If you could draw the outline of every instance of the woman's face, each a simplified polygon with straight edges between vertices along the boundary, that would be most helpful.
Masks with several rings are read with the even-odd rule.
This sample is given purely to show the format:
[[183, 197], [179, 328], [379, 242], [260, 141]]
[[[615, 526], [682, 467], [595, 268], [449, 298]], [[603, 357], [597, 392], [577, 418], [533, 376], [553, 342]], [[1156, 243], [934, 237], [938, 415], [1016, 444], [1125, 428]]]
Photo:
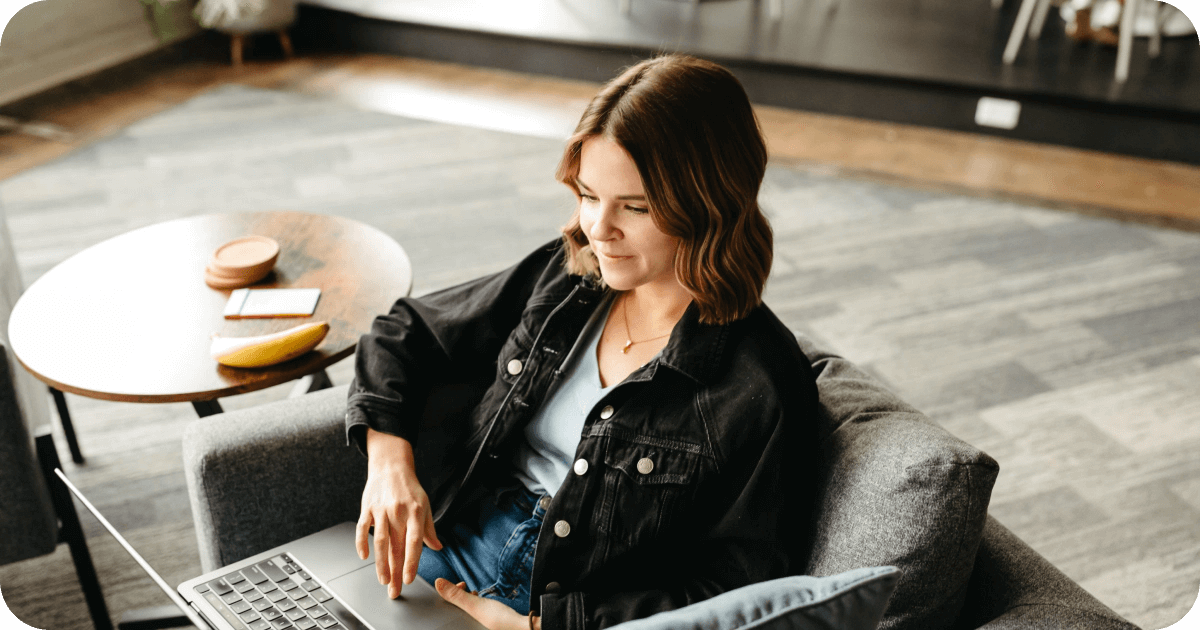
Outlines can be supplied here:
[[673, 263], [679, 240], [660, 231], [650, 217], [642, 182], [635, 164], [623, 147], [606, 138], [594, 137], [583, 142], [576, 184], [580, 195], [580, 225], [598, 259], [602, 277], [611, 288], [623, 291], [649, 284], [677, 284]]

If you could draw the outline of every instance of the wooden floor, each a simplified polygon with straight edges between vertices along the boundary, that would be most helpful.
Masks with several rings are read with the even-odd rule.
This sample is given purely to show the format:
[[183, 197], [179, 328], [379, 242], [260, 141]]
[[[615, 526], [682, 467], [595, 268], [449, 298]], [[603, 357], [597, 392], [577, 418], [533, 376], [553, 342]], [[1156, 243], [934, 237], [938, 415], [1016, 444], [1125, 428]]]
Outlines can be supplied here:
[[[0, 135], [0, 181], [113, 133], [131, 123], [178, 104], [214, 86], [229, 83], [335, 95], [371, 109], [420, 118], [560, 138], [569, 133], [597, 84], [380, 55], [325, 55], [285, 61], [255, 60], [237, 69], [206, 53], [196, 60], [164, 59], [157, 63], [135, 63], [123, 71], [55, 90], [1, 109], [1, 113], [60, 124], [76, 134], [75, 142], [57, 142], [19, 134]], [[765, 107], [758, 107], [773, 159], [820, 169], [922, 187], [1032, 200], [1068, 210], [1200, 230], [1200, 167], [961, 133]]]

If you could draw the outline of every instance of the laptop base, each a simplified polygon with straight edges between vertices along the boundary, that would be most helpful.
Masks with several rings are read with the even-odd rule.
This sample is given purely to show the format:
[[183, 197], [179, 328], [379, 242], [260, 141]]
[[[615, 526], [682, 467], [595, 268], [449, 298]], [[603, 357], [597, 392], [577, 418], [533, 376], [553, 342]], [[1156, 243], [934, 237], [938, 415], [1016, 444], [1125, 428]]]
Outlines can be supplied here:
[[[216, 604], [207, 598], [214, 593], [205, 591], [214, 581], [238, 571], [249, 579], [245, 572], [285, 554], [320, 583], [322, 594], [332, 595], [331, 601], [321, 598], [318, 603], [325, 607], [333, 606], [350, 610], [360, 623], [346, 623], [351, 630], [357, 626], [375, 630], [486, 630], [483, 626], [457, 607], [445, 601], [421, 578], [403, 587], [401, 596], [394, 600], [388, 599], [386, 588], [378, 583], [376, 576], [373, 544], [369, 545], [373, 555], [365, 560], [359, 558], [355, 550], [355, 522], [344, 522], [189, 580], [179, 585], [178, 592], [209, 621], [214, 628], [226, 628], [228, 624], [217, 619], [223, 615]], [[266, 578], [254, 578], [257, 585]], [[320, 630], [314, 626], [303, 630]], [[277, 619], [267, 619], [273, 624]], [[241, 615], [238, 611], [226, 611]]]
[[176, 605], [166, 605], [137, 609], [124, 612], [118, 621], [117, 626], [118, 630], [160, 630], [164, 629], [191, 626], [192, 622], [180, 612]]

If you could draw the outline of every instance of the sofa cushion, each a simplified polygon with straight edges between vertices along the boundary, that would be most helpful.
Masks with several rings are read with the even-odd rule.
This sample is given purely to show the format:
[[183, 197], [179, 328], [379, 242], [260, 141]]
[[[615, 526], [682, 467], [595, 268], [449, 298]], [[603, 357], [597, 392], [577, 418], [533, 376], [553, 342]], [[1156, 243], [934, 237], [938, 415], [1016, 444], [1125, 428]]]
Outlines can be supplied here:
[[956, 630], [1019, 630], [1032, 627], [1059, 630], [1139, 630], [1136, 626], [1121, 617], [1098, 600], [996, 520], [989, 515], [971, 576], [966, 601], [955, 625]]
[[833, 575], [856, 567], [894, 565], [903, 574], [879, 627], [884, 629], [909, 628], [932, 630], [950, 627], [962, 606], [985, 523], [991, 491], [998, 472], [998, 464], [985, 453], [961, 441], [891, 393], [883, 384], [846, 360], [818, 347], [813, 341], [799, 334], [797, 338], [816, 371], [825, 432], [812, 542], [802, 573], [813, 575]]
[[692, 605], [615, 626], [612, 630], [701, 630], [717, 628], [724, 630], [788, 630], [798, 628], [817, 630], [875, 630], [901, 575], [895, 567], [866, 567], [827, 577], [799, 576], [787, 577], [749, 585]]

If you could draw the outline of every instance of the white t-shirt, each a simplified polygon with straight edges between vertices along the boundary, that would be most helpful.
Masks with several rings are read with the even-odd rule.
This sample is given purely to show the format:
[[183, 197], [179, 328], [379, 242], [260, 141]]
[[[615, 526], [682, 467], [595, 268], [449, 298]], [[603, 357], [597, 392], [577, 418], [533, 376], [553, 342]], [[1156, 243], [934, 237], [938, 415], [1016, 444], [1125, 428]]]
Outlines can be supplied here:
[[595, 404], [615, 386], [601, 387], [597, 355], [597, 346], [614, 301], [610, 299], [596, 310], [581, 333], [580, 340], [569, 355], [567, 370], [557, 387], [547, 394], [547, 399], [524, 430], [526, 440], [521, 443], [513, 460], [516, 477], [534, 494], [555, 495], [571, 469], [587, 415]]

